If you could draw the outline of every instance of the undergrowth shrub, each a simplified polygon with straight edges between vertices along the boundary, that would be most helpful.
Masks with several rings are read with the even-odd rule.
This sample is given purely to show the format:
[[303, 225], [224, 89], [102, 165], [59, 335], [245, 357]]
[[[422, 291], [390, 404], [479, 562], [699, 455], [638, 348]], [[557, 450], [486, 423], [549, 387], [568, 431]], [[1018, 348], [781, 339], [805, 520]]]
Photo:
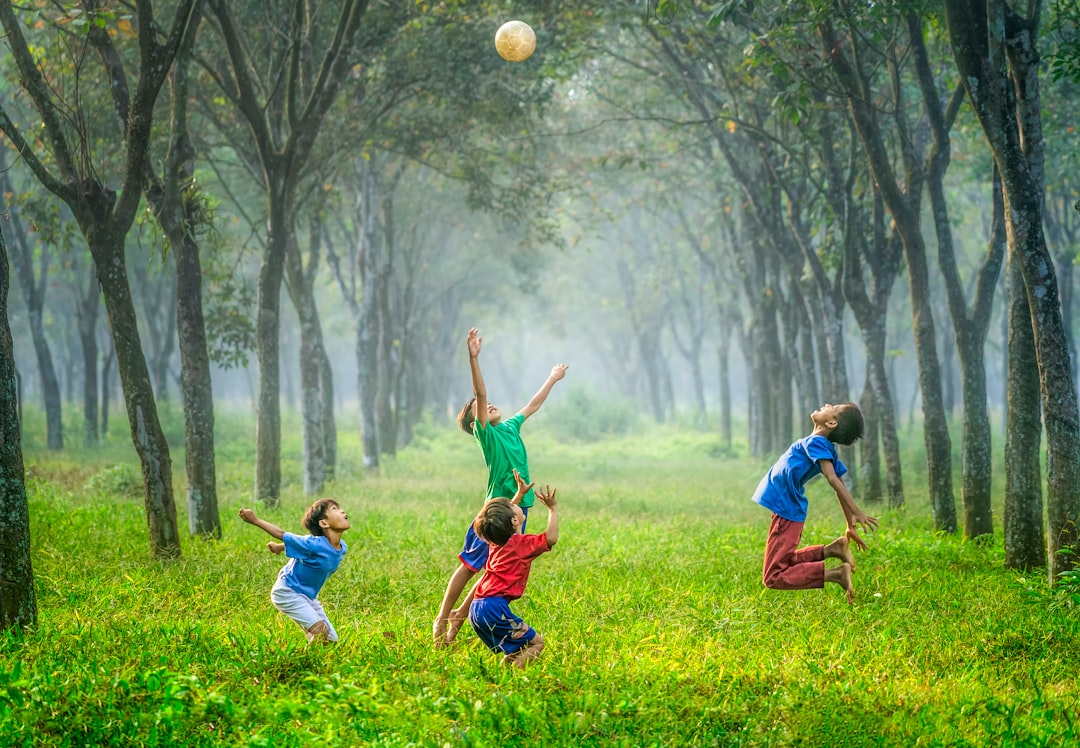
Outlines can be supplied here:
[[104, 495], [137, 498], [141, 496], [144, 490], [142, 475], [139, 469], [131, 464], [119, 463], [105, 468], [90, 477], [82, 487], [85, 492], [97, 495]]

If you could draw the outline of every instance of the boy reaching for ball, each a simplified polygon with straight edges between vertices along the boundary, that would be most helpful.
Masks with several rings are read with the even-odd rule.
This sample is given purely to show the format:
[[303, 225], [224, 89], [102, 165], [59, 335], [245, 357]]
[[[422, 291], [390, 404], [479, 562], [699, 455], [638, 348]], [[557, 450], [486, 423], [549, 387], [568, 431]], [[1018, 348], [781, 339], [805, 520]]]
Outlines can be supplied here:
[[[761, 480], [753, 496], [754, 501], [773, 512], [764, 558], [763, 582], [766, 587], [783, 590], [822, 588], [825, 582], [836, 583], [844, 589], [849, 603], [854, 602], [854, 591], [851, 579], [856, 564], [849, 544], [854, 543], [861, 551], [868, 547], [856, 531], [857, 525], [872, 532], [879, 521], [859, 510], [841, 478], [848, 470], [839, 460], [835, 444], [850, 445], [862, 436], [864, 425], [861, 412], [855, 403], [848, 402], [837, 405], [827, 404], [810, 414], [814, 426], [812, 434], [793, 443]], [[807, 481], [819, 474], [823, 475], [836, 494], [847, 523], [846, 533], [827, 545], [817, 545], [798, 548], [808, 508], [804, 487]], [[839, 558], [840, 566], [826, 570], [824, 562], [825, 558]]]
[[301, 521], [310, 534], [302, 536], [287, 532], [275, 525], [259, 518], [252, 509], [242, 508], [238, 512], [241, 519], [262, 529], [280, 542], [267, 542], [267, 549], [276, 554], [284, 553], [290, 560], [280, 571], [271, 592], [271, 601], [276, 608], [297, 623], [304, 631], [309, 643], [316, 641], [331, 643], [338, 642], [338, 636], [318, 599], [318, 595], [329, 576], [335, 572], [348, 549], [341, 536], [351, 526], [347, 514], [334, 499], [323, 498], [316, 501], [307, 509]]
[[[466, 335], [474, 397], [466, 402], [458, 416], [459, 426], [479, 442], [488, 471], [486, 499], [513, 496], [517, 488], [514, 471], [519, 473], [526, 484], [529, 480], [528, 456], [520, 432], [525, 420], [537, 412], [546, 400], [556, 382], [564, 378], [568, 367], [564, 363], [554, 366], [544, 384], [518, 413], [503, 422], [500, 409], [488, 402], [486, 388], [479, 363], [482, 340], [475, 327]], [[488, 543], [478, 536], [470, 523], [459, 557], [460, 563], [448, 582], [440, 608], [432, 627], [434, 643], [439, 647], [452, 642], [457, 632], [468, 616], [468, 605], [452, 609], [474, 574], [483, 569], [488, 555]], [[519, 502], [525, 519], [535, 499], [531, 487]]]

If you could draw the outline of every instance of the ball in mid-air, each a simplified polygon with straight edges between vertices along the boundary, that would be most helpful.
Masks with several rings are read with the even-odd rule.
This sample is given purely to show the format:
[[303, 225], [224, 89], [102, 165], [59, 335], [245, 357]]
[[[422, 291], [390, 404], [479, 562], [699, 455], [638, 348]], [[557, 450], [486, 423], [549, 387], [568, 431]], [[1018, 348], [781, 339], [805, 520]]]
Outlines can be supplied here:
[[495, 47], [500, 56], [507, 61], [516, 62], [524, 61], [532, 55], [536, 46], [536, 37], [534, 31], [527, 23], [517, 20], [511, 20], [500, 26], [495, 36]]

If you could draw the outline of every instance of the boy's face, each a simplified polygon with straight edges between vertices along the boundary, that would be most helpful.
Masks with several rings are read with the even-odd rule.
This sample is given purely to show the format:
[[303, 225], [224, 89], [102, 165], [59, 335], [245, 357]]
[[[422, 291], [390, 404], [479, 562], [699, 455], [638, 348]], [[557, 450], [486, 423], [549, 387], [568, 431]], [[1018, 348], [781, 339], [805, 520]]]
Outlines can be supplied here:
[[343, 532], [351, 527], [347, 514], [339, 505], [331, 505], [328, 509], [325, 516], [319, 522], [320, 526], [325, 530], [333, 530], [339, 532]]
[[812, 412], [811, 417], [815, 427], [820, 427], [835, 428], [838, 418], [843, 406], [829, 404], [825, 404], [820, 408]]
[[511, 504], [514, 515], [512, 520], [512, 524], [514, 528], [514, 534], [520, 534], [523, 532], [523, 528], [525, 521], [525, 516], [523, 511], [518, 504]]
[[498, 407], [488, 402], [487, 409], [488, 424], [497, 425], [501, 419], [501, 412]]

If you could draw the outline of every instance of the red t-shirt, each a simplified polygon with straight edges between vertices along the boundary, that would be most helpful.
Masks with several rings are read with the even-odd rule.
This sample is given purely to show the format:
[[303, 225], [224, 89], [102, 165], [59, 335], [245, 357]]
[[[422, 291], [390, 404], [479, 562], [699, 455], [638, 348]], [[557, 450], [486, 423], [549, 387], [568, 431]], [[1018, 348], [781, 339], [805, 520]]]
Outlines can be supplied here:
[[511, 600], [520, 598], [524, 591], [530, 570], [532, 561], [541, 554], [550, 550], [545, 532], [538, 534], [515, 534], [502, 546], [491, 545], [483, 576], [476, 591], [475, 599], [503, 596]]

